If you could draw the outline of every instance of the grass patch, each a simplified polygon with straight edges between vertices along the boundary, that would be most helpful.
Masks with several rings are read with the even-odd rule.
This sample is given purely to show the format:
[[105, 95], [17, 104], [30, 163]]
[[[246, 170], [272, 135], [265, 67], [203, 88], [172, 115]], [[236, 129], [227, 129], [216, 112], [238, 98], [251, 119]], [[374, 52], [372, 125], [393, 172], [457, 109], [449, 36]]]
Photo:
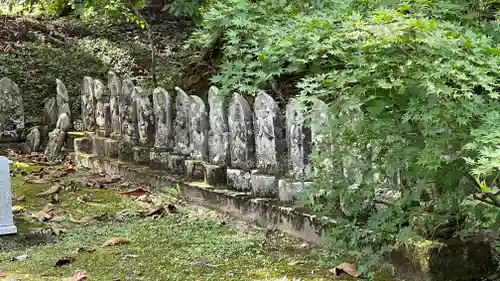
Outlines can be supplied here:
[[[6, 273], [10, 279], [30, 281], [41, 280], [56, 280], [73, 275], [76, 270], [87, 270], [91, 280], [220, 280], [292, 280], [293, 276], [304, 280], [329, 280], [328, 266], [318, 260], [318, 250], [301, 247], [302, 242], [273, 231], [266, 231], [229, 218], [219, 213], [201, 207], [183, 204], [175, 201], [181, 213], [157, 217], [127, 216], [120, 220], [95, 221], [83, 225], [71, 223], [66, 216], [71, 212], [75, 217], [94, 216], [106, 213], [114, 214], [124, 209], [139, 210], [145, 208], [143, 203], [121, 195], [117, 186], [102, 189], [80, 188], [68, 184], [76, 179], [91, 180], [90, 175], [76, 173], [61, 179], [60, 184], [66, 187], [60, 194], [60, 203], [55, 204], [55, 213], [63, 214], [63, 220], [41, 222], [35, 221], [26, 215], [16, 214], [16, 224], [20, 231], [16, 236], [0, 237], [0, 271]], [[25, 213], [40, 211], [51, 199], [36, 195], [50, 188], [53, 184], [27, 184], [23, 176], [17, 176], [12, 179], [12, 187], [15, 197], [24, 196], [25, 200], [13, 204], [24, 207]], [[32, 228], [67, 227], [67, 232], [59, 236], [44, 237], [31, 234]], [[125, 237], [131, 240], [130, 244], [100, 248], [103, 243], [113, 237]], [[63, 256], [71, 256], [75, 258], [72, 263], [59, 267], [53, 266]], [[163, 193], [150, 195], [163, 200], [174, 199]], [[11, 261], [12, 257], [27, 255], [24, 261]], [[81, 202], [81, 196], [91, 196], [91, 202]], [[82, 248], [95, 250], [77, 252]], [[6, 247], [8, 243], [15, 244]]]

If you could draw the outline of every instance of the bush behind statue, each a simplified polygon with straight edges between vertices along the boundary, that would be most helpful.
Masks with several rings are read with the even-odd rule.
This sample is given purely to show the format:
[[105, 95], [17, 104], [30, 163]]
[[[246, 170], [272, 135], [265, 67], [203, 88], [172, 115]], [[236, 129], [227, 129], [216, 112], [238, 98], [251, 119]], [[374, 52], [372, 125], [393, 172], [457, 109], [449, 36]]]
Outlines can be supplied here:
[[[445, 239], [458, 235], [471, 235], [482, 229], [498, 229], [500, 210], [494, 203], [499, 194], [490, 193], [486, 196], [475, 178], [485, 181], [485, 186], [493, 186], [498, 165], [488, 170], [484, 163], [498, 163], [498, 141], [483, 142], [498, 132], [495, 128], [500, 122], [499, 108], [500, 54], [498, 17], [494, 15], [499, 3], [495, 1], [480, 5], [473, 1], [342, 1], [338, 0], [316, 1], [232, 1], [213, 1], [202, 14], [203, 24], [189, 44], [202, 55], [218, 49], [223, 51], [218, 74], [211, 79], [226, 92], [236, 91], [252, 93], [286, 77], [291, 83], [307, 111], [316, 98], [327, 102], [329, 121], [325, 132], [327, 141], [320, 144], [313, 159], [317, 171], [315, 188], [308, 190], [307, 202], [313, 209], [330, 214], [340, 209], [344, 215], [332, 231], [337, 257], [348, 255], [358, 258], [368, 268], [393, 249], [413, 239]], [[379, 195], [387, 191], [399, 194], [388, 203], [381, 200]], [[470, 169], [482, 171], [471, 174]]]

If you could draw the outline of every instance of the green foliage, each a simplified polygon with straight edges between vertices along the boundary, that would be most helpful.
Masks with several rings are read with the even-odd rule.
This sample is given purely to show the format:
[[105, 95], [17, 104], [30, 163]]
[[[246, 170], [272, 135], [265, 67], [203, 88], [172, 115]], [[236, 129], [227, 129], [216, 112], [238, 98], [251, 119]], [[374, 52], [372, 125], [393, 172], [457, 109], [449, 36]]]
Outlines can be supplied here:
[[209, 0], [173, 0], [169, 5], [169, 10], [173, 15], [177, 16], [190, 18], [195, 19], [199, 19], [200, 15], [200, 10], [206, 5], [208, 5]]
[[[498, 15], [499, 1], [440, 1], [436, 0], [402, 1], [398, 0], [358, 1], [327, 0], [323, 1], [256, 1], [232, 0], [212, 2], [203, 13], [202, 26], [189, 43], [201, 56], [218, 49], [222, 55], [218, 73], [211, 79], [226, 93], [237, 91], [251, 94], [277, 80], [293, 78], [293, 92], [298, 94], [306, 110], [319, 98], [328, 104], [328, 122], [324, 133], [329, 136], [316, 150], [313, 161], [316, 168], [315, 187], [309, 190], [309, 202], [315, 210], [321, 209], [327, 214], [344, 214], [338, 220], [338, 227], [332, 231], [337, 256], [354, 256], [367, 267], [373, 265], [386, 254], [411, 240], [424, 239], [445, 239], [459, 234], [472, 235], [479, 229], [498, 227], [499, 209], [480, 200], [484, 196], [473, 177], [498, 170], [498, 132], [500, 64], [500, 28]], [[377, 199], [375, 195], [377, 188], [389, 188], [401, 191], [401, 197], [383, 208], [375, 207]]]
[[[31, 20], [24, 22], [29, 30], [34, 30], [29, 40], [22, 40], [12, 35], [22, 33], [15, 29], [17, 25], [14, 19], [0, 22], [0, 30], [13, 31], [6, 33], [6, 40], [0, 43], [1, 49], [6, 43], [8, 47], [0, 56], [0, 77], [8, 76], [19, 85], [23, 94], [25, 110], [29, 125], [39, 124], [43, 117], [43, 103], [45, 99], [55, 95], [55, 79], [59, 77], [65, 84], [69, 94], [72, 113], [78, 117], [80, 113], [80, 96], [81, 84], [85, 75], [106, 81], [107, 72], [111, 70], [122, 76], [131, 78], [146, 91], [152, 92], [152, 88], [150, 76], [150, 50], [147, 37], [134, 23], [121, 23], [114, 21], [95, 20], [91, 22], [87, 22], [80, 20]], [[158, 52], [157, 60], [162, 71], [157, 74], [162, 86], [178, 85], [177, 78], [179, 71], [175, 60], [170, 53]], [[169, 31], [171, 27], [155, 25], [155, 29], [166, 28], [155, 34], [156, 41], [171, 49], [175, 49], [180, 39], [176, 37], [165, 39], [160, 35]], [[59, 40], [64, 37], [64, 41]]]

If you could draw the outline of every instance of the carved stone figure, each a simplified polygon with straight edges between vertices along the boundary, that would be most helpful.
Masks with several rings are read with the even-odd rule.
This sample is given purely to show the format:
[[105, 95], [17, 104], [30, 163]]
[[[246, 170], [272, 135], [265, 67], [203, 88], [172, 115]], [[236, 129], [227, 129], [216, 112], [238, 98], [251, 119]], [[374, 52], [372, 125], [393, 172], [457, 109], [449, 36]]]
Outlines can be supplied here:
[[71, 118], [71, 112], [69, 102], [69, 96], [66, 88], [64, 84], [60, 79], [56, 79], [56, 93], [57, 91], [56, 99], [58, 110], [58, 115], [65, 113]]
[[123, 140], [130, 143], [134, 144], [138, 142], [139, 136], [138, 137], [136, 103], [134, 93], [134, 86], [133, 82], [129, 79], [125, 79], [122, 83], [122, 94], [120, 100], [120, 118], [122, 126], [121, 129]]
[[109, 104], [110, 108], [111, 130], [111, 136], [114, 138], [118, 138], [121, 134], [121, 121], [120, 114], [119, 110], [120, 98], [122, 91], [122, 84], [120, 79], [114, 72], [110, 71], [108, 73], [108, 88], [110, 92], [110, 100]]
[[153, 113], [153, 109], [149, 97], [145, 96], [143, 91], [141, 87], [134, 87], [134, 95], [136, 99], [137, 107], [138, 128], [139, 138], [139, 142], [142, 144], [153, 144], [154, 140], [154, 123], [155, 119]]
[[294, 99], [291, 98], [286, 108], [286, 128], [289, 162], [289, 176], [295, 179], [302, 180], [310, 173], [308, 171], [309, 167], [308, 156], [311, 151], [311, 136], [310, 129], [304, 125], [304, 117], [301, 113], [298, 107], [298, 102]]
[[189, 116], [190, 106], [191, 102], [191, 98], [180, 88], [176, 87], [175, 89], [177, 94], [176, 99], [176, 115], [175, 120], [173, 125], [175, 142], [174, 151], [175, 152], [182, 155], [190, 155], [189, 123], [190, 125]]
[[158, 148], [167, 149], [171, 148], [172, 128], [171, 98], [169, 93], [164, 89], [159, 87], [154, 90], [153, 95], [154, 112], [156, 120], [155, 147]]
[[190, 135], [191, 155], [194, 159], [201, 160], [206, 160], [208, 156], [208, 118], [205, 104], [201, 98], [197, 96], [192, 95], [191, 98], [192, 101], [190, 105], [189, 117], [190, 123]]
[[38, 126], [34, 126], [36, 127], [31, 128], [26, 138], [26, 142], [30, 150], [30, 152], [35, 152], [39, 150], [40, 149], [41, 139], [41, 133]]
[[213, 86], [209, 89], [208, 100], [210, 110], [209, 115], [209, 123], [210, 127], [209, 136], [209, 162], [215, 165], [226, 166], [229, 162], [230, 158], [229, 141], [229, 130], [226, 111], [224, 107], [224, 102], [223, 97], [219, 94], [219, 90]]
[[324, 102], [320, 100], [316, 100], [314, 103], [312, 112], [311, 113], [311, 140], [313, 145], [318, 144], [322, 142], [324, 138], [324, 129], [328, 121], [328, 106]]
[[95, 111], [95, 117], [96, 121], [95, 121], [97, 128], [97, 132], [99, 136], [108, 136], [108, 132], [110, 131], [110, 126], [111, 126], [109, 118], [109, 103], [106, 109], [107, 100], [109, 96], [107, 87], [99, 80], [95, 79], [94, 81], [94, 94], [96, 102]]
[[46, 126], [47, 124], [50, 129], [54, 128], [57, 122], [58, 114], [59, 109], [58, 111], [57, 101], [56, 97], [53, 97], [46, 99], [44, 105], [44, 123]]
[[22, 141], [25, 123], [23, 102], [20, 90], [16, 83], [8, 78], [2, 78], [0, 81], [0, 142], [17, 142]]
[[95, 118], [95, 104], [94, 85], [92, 77], [84, 77], [84, 80], [81, 92], [82, 100], [82, 113], [83, 129], [86, 131], [92, 132], [96, 129]]
[[254, 167], [255, 163], [254, 153], [255, 151], [255, 144], [252, 120], [252, 115], [250, 107], [247, 101], [238, 93], [234, 93], [228, 109], [228, 123], [230, 135], [230, 148], [231, 166], [235, 168], [245, 169], [248, 170]]
[[254, 119], [255, 141], [257, 167], [261, 173], [278, 173], [282, 172], [284, 164], [283, 158], [286, 147], [284, 130], [284, 126], [277, 103], [267, 93], [260, 91], [257, 95], [254, 105]]

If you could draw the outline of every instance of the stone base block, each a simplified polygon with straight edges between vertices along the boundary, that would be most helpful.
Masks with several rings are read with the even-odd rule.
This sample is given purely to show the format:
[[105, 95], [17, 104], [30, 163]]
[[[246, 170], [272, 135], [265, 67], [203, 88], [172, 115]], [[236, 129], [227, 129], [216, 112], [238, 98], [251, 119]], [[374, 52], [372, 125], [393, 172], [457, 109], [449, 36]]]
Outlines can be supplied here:
[[97, 130], [96, 132], [96, 136], [103, 137], [107, 137], [109, 136], [109, 132], [108, 132], [105, 130]]
[[64, 146], [69, 150], [74, 150], [74, 142], [76, 138], [80, 138], [84, 137], [84, 133], [82, 132], [68, 132], [66, 138], [66, 142]]
[[148, 147], [140, 146], [135, 146], [137, 147], [133, 147], [133, 157], [134, 163], [138, 164], [149, 165], [150, 159], [150, 150]]
[[185, 160], [186, 177], [195, 180], [199, 181], [203, 181], [204, 179], [204, 165], [202, 161], [198, 160], [194, 160], [188, 159], [190, 160]]
[[111, 158], [118, 158], [118, 140], [106, 139], [104, 146], [105, 146], [105, 156]]
[[100, 156], [105, 156], [105, 142], [107, 139], [108, 138], [100, 137], [92, 137], [92, 154]]
[[75, 153], [90, 154], [92, 151], [92, 147], [90, 138], [86, 137], [82, 137], [78, 138], [75, 138], [74, 141], [74, 149]]
[[225, 168], [217, 165], [205, 164], [204, 167], [204, 182], [210, 185], [216, 186], [221, 185], [225, 185], [227, 181]]
[[277, 197], [278, 193], [278, 181], [276, 177], [271, 175], [263, 175], [254, 170], [251, 174], [251, 188], [252, 192], [255, 196], [264, 197]]
[[280, 201], [285, 202], [292, 202], [296, 200], [297, 200], [297, 194], [308, 187], [308, 185], [312, 184], [312, 182], [296, 182], [285, 179], [280, 179], [278, 182], [278, 196]]
[[17, 232], [17, 227], [15, 225], [12, 225], [8, 226], [0, 226], [0, 235], [5, 235], [16, 234]]
[[131, 142], [121, 140], [121, 141], [118, 142], [118, 159], [122, 161], [128, 162], [132, 162], [134, 160], [133, 153], [133, 143]]
[[155, 147], [150, 149], [150, 167], [154, 169], [164, 170], [168, 170], [168, 157], [169, 153], [166, 149], [158, 148]]
[[167, 170], [172, 173], [180, 175], [185, 174], [186, 170], [185, 163], [185, 157], [180, 155], [176, 155], [170, 154], [171, 155], [167, 155]]
[[227, 183], [230, 188], [239, 191], [245, 191], [243, 192], [251, 191], [251, 173], [247, 171], [236, 169], [227, 169], [226, 172]]

